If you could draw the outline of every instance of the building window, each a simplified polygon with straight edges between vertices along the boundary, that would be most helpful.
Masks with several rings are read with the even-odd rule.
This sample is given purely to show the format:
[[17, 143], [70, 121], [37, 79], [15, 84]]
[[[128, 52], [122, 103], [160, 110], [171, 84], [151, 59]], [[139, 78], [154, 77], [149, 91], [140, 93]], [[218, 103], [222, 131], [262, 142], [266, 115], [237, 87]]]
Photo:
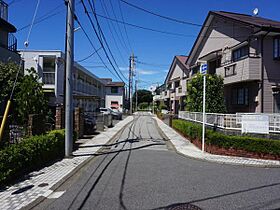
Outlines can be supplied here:
[[274, 38], [273, 43], [273, 51], [274, 49], [273, 54], [274, 59], [280, 59], [280, 38]]
[[234, 88], [236, 89], [232, 89], [232, 104], [235, 105], [248, 105], [249, 103], [249, 97], [248, 88]]
[[118, 87], [111, 87], [111, 93], [118, 93]]
[[234, 62], [239, 60], [243, 58], [248, 56], [249, 52], [249, 48], [247, 44], [246, 46], [244, 46], [233, 51], [232, 56], [233, 56], [233, 60]]
[[54, 57], [43, 57], [43, 83], [46, 84], [55, 84], [55, 62], [56, 58]]
[[180, 85], [180, 81], [176, 81], [175, 84], [175, 88], [179, 87]]
[[236, 75], [236, 70], [235, 72], [236, 66], [237, 65], [230, 65], [232, 66], [225, 67], [225, 77], [232, 76], [232, 75]]

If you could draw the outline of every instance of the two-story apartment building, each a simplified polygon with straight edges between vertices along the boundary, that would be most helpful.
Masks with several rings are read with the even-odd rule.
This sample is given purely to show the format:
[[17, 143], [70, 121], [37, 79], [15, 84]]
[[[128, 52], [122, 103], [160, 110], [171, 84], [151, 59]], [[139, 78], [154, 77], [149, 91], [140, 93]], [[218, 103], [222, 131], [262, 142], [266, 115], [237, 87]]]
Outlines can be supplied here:
[[17, 40], [15, 37], [12, 33], [16, 33], [16, 28], [12, 24], [8, 22], [8, 5], [4, 1], [0, 0], [0, 62], [5, 62], [3, 63], [12, 62], [19, 63], [20, 61], [20, 56], [17, 52]]
[[105, 105], [106, 108], [110, 108], [123, 112], [124, 101], [125, 97], [125, 83], [123, 82], [113, 82], [112, 79], [108, 78], [103, 78], [102, 80], [105, 84], [106, 88]]
[[272, 113], [280, 112], [280, 22], [260, 17], [242, 14], [226, 12], [216, 12], [210, 11], [196, 40], [192, 48], [188, 58], [186, 64], [191, 70], [189, 76], [193, 76], [199, 71], [201, 64], [208, 63], [208, 73], [221, 75], [224, 79], [225, 91], [225, 100], [228, 112], [232, 113], [239, 112], [259, 112]]
[[179, 110], [184, 110], [184, 106], [185, 102], [187, 87], [186, 89], [187, 80], [187, 76], [189, 73], [186, 63], [188, 56], [184, 56], [180, 55], [182, 56], [175, 56], [170, 67], [169, 71], [167, 75], [164, 83], [165, 85], [165, 89], [162, 93], [160, 98], [162, 98], [163, 99], [165, 104], [171, 112], [177, 114]]
[[[63, 52], [56, 50], [29, 50], [22, 53], [25, 64], [25, 69], [34, 68], [38, 74], [40, 78], [40, 82], [42, 82], [44, 91], [48, 98], [50, 107], [54, 107], [58, 105], [63, 104], [64, 100], [65, 80], [64, 82], [65, 63], [64, 58], [65, 56]], [[99, 78], [79, 64], [74, 61], [73, 78], [73, 93], [74, 107], [80, 107], [87, 111], [96, 111], [97, 108], [104, 106], [105, 102], [105, 83]]]

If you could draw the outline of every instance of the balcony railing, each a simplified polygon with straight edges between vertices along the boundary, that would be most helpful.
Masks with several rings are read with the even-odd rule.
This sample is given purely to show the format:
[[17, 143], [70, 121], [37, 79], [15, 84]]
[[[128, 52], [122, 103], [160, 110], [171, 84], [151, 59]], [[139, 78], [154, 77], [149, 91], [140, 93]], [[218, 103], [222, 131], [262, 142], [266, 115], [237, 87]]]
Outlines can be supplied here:
[[55, 72], [44, 72], [43, 75], [43, 83], [46, 84], [55, 84]]
[[1, 43], [0, 42], [0, 47], [7, 49], [11, 51], [16, 52], [17, 50], [17, 40], [13, 34], [8, 34], [8, 38], [7, 42], [5, 41]]
[[8, 50], [15, 52], [17, 51], [17, 41], [16, 37], [12, 34], [9, 34], [8, 37]]
[[1, 18], [7, 21], [8, 19], [8, 3], [7, 5], [4, 1], [0, 0], [0, 18]]

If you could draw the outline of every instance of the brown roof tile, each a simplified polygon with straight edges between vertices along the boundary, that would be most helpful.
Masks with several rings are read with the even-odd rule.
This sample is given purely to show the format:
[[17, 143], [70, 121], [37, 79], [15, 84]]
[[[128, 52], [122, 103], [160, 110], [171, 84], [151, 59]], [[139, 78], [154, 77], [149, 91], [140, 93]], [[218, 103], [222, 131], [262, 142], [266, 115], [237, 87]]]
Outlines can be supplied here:
[[225, 17], [236, 20], [241, 22], [259, 27], [271, 28], [280, 29], [280, 22], [278, 21], [273, 20], [257, 16], [253, 16], [244, 14], [235, 13], [231, 12], [219, 11], [211, 11], [212, 13]]

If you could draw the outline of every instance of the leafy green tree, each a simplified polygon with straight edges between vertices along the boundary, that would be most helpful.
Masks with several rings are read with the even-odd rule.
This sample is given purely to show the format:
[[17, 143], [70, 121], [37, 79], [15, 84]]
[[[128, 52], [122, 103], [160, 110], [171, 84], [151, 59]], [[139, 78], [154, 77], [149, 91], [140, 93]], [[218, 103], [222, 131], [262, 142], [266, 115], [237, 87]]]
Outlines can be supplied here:
[[[9, 63], [7, 64], [0, 62], [0, 104], [1, 102], [0, 111], [1, 111], [0, 115], [2, 115], [2, 111], [3, 112], [8, 99], [9, 99], [14, 82], [18, 71], [19, 70], [19, 66], [13, 63]], [[15, 88], [15, 92], [17, 91], [23, 77], [23, 71], [19, 71], [18, 79], [17, 80], [17, 84]]]
[[15, 94], [16, 110], [17, 116], [20, 122], [25, 123], [28, 118], [29, 113], [30, 114], [46, 114], [47, 106], [47, 100], [45, 99], [42, 86], [43, 84], [38, 82], [39, 78], [38, 75], [32, 67], [31, 69], [26, 71], [29, 72], [23, 77], [21, 82], [19, 85], [17, 93]]
[[19, 69], [19, 65], [12, 63], [7, 64], [0, 62], [0, 100], [1, 104], [0, 109], [0, 115], [4, 114], [4, 110], [11, 93], [13, 86], [18, 70], [19, 71], [18, 77], [16, 85], [14, 91], [12, 102], [12, 106], [9, 113], [17, 123], [26, 123], [28, 119], [28, 114], [38, 114], [45, 113], [47, 106], [47, 102], [45, 98], [43, 93], [42, 84], [38, 82], [39, 78], [37, 74], [34, 69], [26, 70], [28, 74], [24, 75], [23, 73], [23, 69]]
[[[138, 104], [145, 102], [149, 104], [153, 101], [153, 99], [152, 92], [148, 90], [142, 89], [141, 89], [137, 91], [137, 100]], [[136, 95], [134, 92], [133, 97], [133, 101], [135, 101]]]
[[147, 102], [143, 102], [138, 105], [141, 110], [147, 110], [149, 108], [149, 104]]
[[[221, 76], [215, 75], [206, 75], [206, 112], [213, 113], [225, 113], [226, 111], [225, 103], [224, 98], [224, 90], [223, 79]], [[186, 108], [187, 111], [198, 112], [202, 112], [203, 110], [203, 103], [202, 105], [203, 97], [203, 75], [199, 74], [198, 74], [190, 80], [187, 85], [187, 89]]]

